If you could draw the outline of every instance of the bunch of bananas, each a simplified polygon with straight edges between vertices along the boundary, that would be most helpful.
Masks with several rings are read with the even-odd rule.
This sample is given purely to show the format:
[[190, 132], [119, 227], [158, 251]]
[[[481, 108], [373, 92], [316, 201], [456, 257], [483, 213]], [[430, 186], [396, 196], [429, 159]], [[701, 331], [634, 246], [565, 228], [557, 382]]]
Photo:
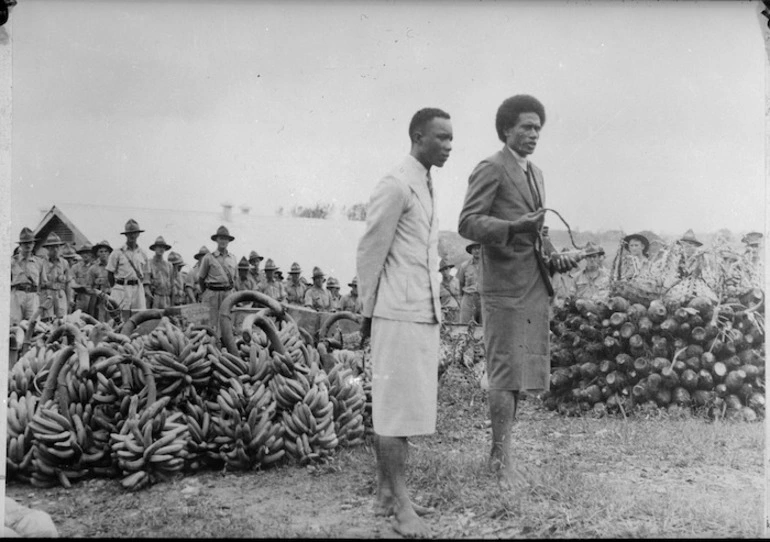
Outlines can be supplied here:
[[82, 464], [83, 450], [81, 443], [87, 439], [84, 423], [79, 417], [77, 425], [64, 414], [59, 412], [56, 403], [50, 402], [39, 407], [29, 424], [32, 439], [33, 457], [32, 463], [33, 469], [30, 481], [35, 487], [50, 487], [60, 484], [66, 488], [71, 487], [71, 482], [84, 478], [88, 473], [88, 469]]
[[23, 395], [19, 396], [16, 391], [11, 391], [7, 405], [7, 429], [6, 433], [7, 449], [6, 461], [9, 476], [16, 476], [29, 482], [33, 458], [32, 447], [31, 430], [29, 426], [39, 404], [39, 397], [28, 391]]
[[156, 481], [168, 479], [181, 472], [184, 468], [189, 428], [184, 419], [184, 413], [180, 411], [169, 411], [166, 407], [170, 401], [170, 397], [166, 396], [158, 399], [147, 408], [138, 413], [136, 411], [137, 400], [132, 399], [128, 418], [122, 424], [119, 432], [111, 434], [111, 448], [118, 465], [125, 476], [120, 482], [125, 489], [132, 490], [139, 489]]
[[228, 382], [228, 386], [220, 389], [217, 399], [219, 414], [213, 416], [215, 442], [219, 444], [219, 455], [229, 468], [236, 470], [248, 470], [260, 464], [271, 464], [282, 457], [282, 426], [272, 423], [276, 410], [276, 403], [270, 389], [261, 382], [255, 384], [243, 383], [236, 377]]
[[365, 432], [364, 418], [366, 399], [361, 377], [354, 376], [353, 369], [340, 363], [334, 366], [328, 373], [330, 385], [329, 393], [331, 402], [334, 408], [335, 432], [341, 444], [350, 446], [362, 443]]
[[330, 400], [327, 385], [323, 382], [313, 382], [304, 396], [299, 402], [295, 403], [291, 411], [286, 410], [282, 411], [282, 418], [285, 429], [285, 448], [293, 456], [300, 460], [302, 465], [325, 458], [332, 453], [339, 443], [334, 426], [334, 406]]
[[305, 344], [300, 334], [299, 329], [295, 321], [284, 321], [282, 320], [277, 323], [278, 329], [278, 336], [287, 355], [294, 363], [299, 363], [303, 358], [303, 353], [302, 348]]
[[55, 346], [47, 345], [40, 341], [34, 345], [22, 355], [10, 369], [8, 383], [8, 392], [15, 392], [21, 396], [26, 394], [26, 392], [32, 390], [39, 394], [50, 366], [56, 352]]
[[214, 436], [212, 416], [206, 403], [198, 393], [193, 389], [187, 400], [181, 406], [186, 415], [186, 419], [189, 430], [189, 438], [187, 444], [187, 469], [193, 471], [206, 467], [217, 467], [221, 465], [219, 454], [219, 444], [214, 442]]

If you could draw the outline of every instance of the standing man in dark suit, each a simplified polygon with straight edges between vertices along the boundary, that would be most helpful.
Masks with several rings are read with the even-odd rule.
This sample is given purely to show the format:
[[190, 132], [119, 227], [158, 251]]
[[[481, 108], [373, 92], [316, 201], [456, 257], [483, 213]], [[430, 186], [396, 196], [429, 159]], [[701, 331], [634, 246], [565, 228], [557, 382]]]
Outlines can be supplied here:
[[463, 237], [481, 244], [480, 272], [478, 288], [481, 296], [482, 317], [489, 383], [489, 400], [493, 439], [489, 465], [499, 476], [499, 482], [508, 487], [522, 486], [526, 481], [522, 467], [515, 468], [511, 456], [511, 430], [518, 404], [519, 392], [523, 390], [548, 390], [550, 381], [549, 327], [549, 305], [554, 292], [549, 278], [555, 271], [564, 272], [577, 265], [573, 258], [554, 252], [550, 254], [540, 235], [544, 220], [544, 186], [542, 172], [526, 158], [534, 152], [545, 117], [544, 107], [536, 98], [526, 95], [517, 95], [505, 100], [498, 109], [496, 117], [497, 135], [504, 144], [503, 149], [479, 163], [470, 176], [458, 230]]

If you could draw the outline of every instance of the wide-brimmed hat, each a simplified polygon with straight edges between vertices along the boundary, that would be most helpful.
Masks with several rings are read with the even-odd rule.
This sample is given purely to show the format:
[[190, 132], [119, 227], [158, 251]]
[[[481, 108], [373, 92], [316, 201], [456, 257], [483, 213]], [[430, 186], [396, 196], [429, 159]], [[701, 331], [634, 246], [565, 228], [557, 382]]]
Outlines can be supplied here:
[[442, 258], [440, 261], [439, 266], [439, 271], [443, 271], [444, 269], [449, 268], [456, 267], [451, 263], [446, 260], [447, 259]]
[[84, 242], [80, 247], [76, 249], [76, 253], [78, 254], [85, 253], [89, 253], [93, 254], [93, 246], [88, 242]]
[[301, 274], [301, 269], [300, 265], [296, 262], [293, 262], [291, 266], [289, 272], [289, 274]]
[[34, 243], [35, 239], [34, 234], [28, 227], [23, 227], [20, 233], [18, 244], [27, 243]]
[[350, 283], [348, 283], [348, 286], [351, 287], [357, 287], [358, 284], [357, 277], [354, 277]]
[[174, 265], [184, 266], [185, 264], [184, 260], [180, 254], [174, 251], [170, 251], [168, 257], [168, 262]]
[[703, 244], [696, 239], [693, 229], [688, 229], [679, 241], [688, 243], [692, 244], [696, 246], [700, 246]]
[[255, 259], [259, 261], [261, 261], [265, 258], [261, 256], [255, 251], [253, 250], [249, 253], [248, 261], [251, 261]]
[[482, 246], [478, 243], [469, 243], [465, 248], [466, 252], [470, 254], [472, 254], [472, 250], [474, 247], [478, 247]]
[[741, 242], [749, 246], [758, 245], [761, 243], [761, 239], [763, 238], [763, 234], [760, 232], [750, 232], [743, 236]]
[[586, 256], [599, 255], [604, 255], [605, 253], [604, 248], [599, 245], [590, 241], [586, 245], [584, 249], [583, 249]]
[[643, 244], [643, 251], [647, 251], [649, 247], [649, 240], [644, 236], [638, 233], [634, 233], [626, 236], [623, 240], [624, 246], [628, 247], [629, 242], [635, 239], [639, 241]]
[[327, 288], [340, 288], [340, 284], [338, 280], [334, 277], [329, 277], [326, 284]]
[[242, 269], [249, 270], [251, 267], [248, 260], [244, 257], [242, 257], [238, 264], [238, 269]]
[[229, 234], [229, 232], [227, 228], [223, 225], [221, 225], [217, 230], [215, 234], [211, 236], [212, 241], [216, 241], [218, 237], [225, 237], [229, 239], [229, 241], [233, 241], [235, 238]]
[[265, 270], [271, 270], [275, 271], [279, 268], [274, 264], [273, 260], [268, 258], [265, 264], [264, 269]]
[[316, 267], [313, 268], [312, 277], [314, 279], [317, 277], [325, 277], [325, 275], [320, 268], [316, 266]]
[[55, 232], [51, 232], [47, 237], [45, 241], [42, 246], [44, 247], [55, 246], [60, 246], [65, 244]]
[[164, 250], [169, 250], [172, 248], [171, 245], [167, 244], [162, 236], [158, 236], [155, 241], [152, 245], [149, 246], [150, 250], [155, 250], [156, 247], [162, 247], [166, 249]]
[[209, 250], [204, 244], [194, 256], [194, 259], [199, 260], [207, 254], [211, 252]]
[[133, 219], [129, 219], [126, 223], [124, 228], [124, 232], [121, 234], [136, 233], [141, 233], [145, 231], [140, 228], [137, 222]]
[[92, 252], [95, 256], [97, 254], [100, 248], [107, 248], [110, 253], [114, 250], [113, 249], [107, 240], [104, 240], [92, 246]]
[[69, 243], [65, 243], [63, 248], [61, 252], [61, 256], [69, 260], [76, 260], [82, 258], [78, 254], [73, 246]]

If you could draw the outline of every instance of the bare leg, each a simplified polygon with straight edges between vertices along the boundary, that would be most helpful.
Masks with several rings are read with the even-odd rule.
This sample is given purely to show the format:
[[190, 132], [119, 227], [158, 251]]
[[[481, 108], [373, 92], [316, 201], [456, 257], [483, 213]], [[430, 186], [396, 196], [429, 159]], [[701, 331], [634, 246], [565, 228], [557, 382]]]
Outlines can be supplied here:
[[488, 464], [491, 470], [497, 473], [499, 481], [502, 485], [510, 488], [523, 486], [525, 482], [520, 472], [514, 469], [511, 457], [511, 431], [518, 404], [518, 392], [506, 390], [489, 390], [489, 399], [492, 435], [492, 446]]
[[409, 497], [406, 485], [406, 462], [408, 451], [407, 439], [403, 437], [385, 437], [377, 435], [375, 449], [377, 455], [378, 487], [377, 501], [375, 505], [375, 514], [379, 510], [387, 514], [391, 510], [395, 516], [394, 523], [394, 529], [403, 536], [408, 538], [421, 537], [429, 537], [431, 533], [429, 528], [420, 518], [414, 508]]

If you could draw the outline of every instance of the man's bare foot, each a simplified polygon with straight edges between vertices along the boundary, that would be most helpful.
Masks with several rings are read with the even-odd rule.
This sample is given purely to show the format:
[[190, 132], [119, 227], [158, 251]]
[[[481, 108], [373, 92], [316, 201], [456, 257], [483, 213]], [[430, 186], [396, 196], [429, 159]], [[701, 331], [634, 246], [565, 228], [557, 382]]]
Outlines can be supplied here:
[[392, 525], [395, 531], [405, 538], [429, 538], [433, 536], [431, 530], [428, 526], [417, 514], [411, 507], [402, 507], [396, 513], [392, 521]]
[[[375, 516], [381, 516], [386, 517], [394, 515], [395, 511], [395, 499], [391, 496], [384, 498], [379, 498], [375, 501], [374, 508], [374, 512]], [[412, 508], [418, 516], [425, 516], [435, 512], [435, 508], [429, 507], [425, 507], [415, 503], [411, 503]]]

